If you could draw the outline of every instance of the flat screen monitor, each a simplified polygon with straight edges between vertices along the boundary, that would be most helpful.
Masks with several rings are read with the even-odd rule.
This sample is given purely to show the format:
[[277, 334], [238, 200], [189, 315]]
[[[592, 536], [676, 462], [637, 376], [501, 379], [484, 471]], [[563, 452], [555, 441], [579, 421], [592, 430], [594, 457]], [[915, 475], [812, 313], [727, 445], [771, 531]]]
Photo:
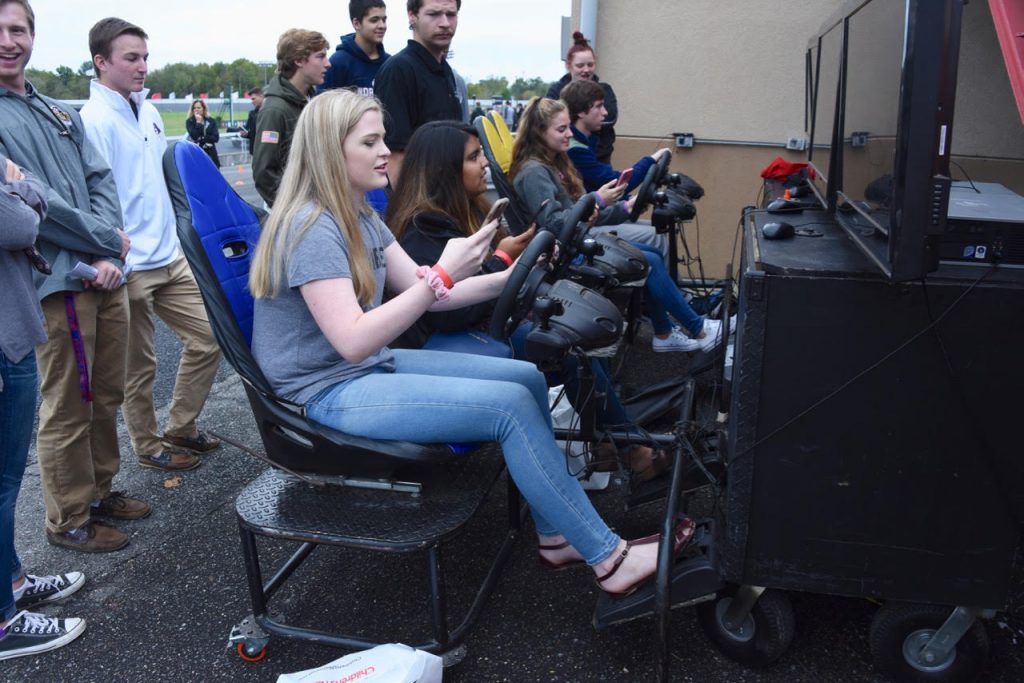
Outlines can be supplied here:
[[811, 130], [814, 113], [813, 107], [815, 102], [814, 95], [816, 85], [815, 80], [817, 64], [818, 46], [818, 42], [816, 39], [808, 49], [805, 59], [805, 75], [804, 130], [809, 136]]
[[906, 56], [906, 31], [909, 0], [876, 0], [860, 6], [847, 18], [845, 88], [841, 185], [837, 198], [840, 218], [863, 229], [877, 230], [885, 235], [889, 235], [894, 205], [894, 185], [903, 67]]
[[843, 22], [839, 21], [821, 35], [818, 41], [814, 85], [812, 90], [813, 112], [810, 135], [809, 162], [814, 172], [811, 188], [824, 208], [830, 210], [835, 208], [834, 186], [829, 182], [836, 129], [835, 125], [841, 73], [840, 69], [843, 45]]
[[[949, 188], [949, 158], [963, 0], [848, 0], [840, 10], [841, 18], [827, 21], [820, 34], [811, 162], [820, 176], [812, 188], [849, 236], [886, 277], [897, 282], [920, 278], [938, 266], [938, 240], [945, 230]], [[822, 146], [830, 139], [831, 148]]]

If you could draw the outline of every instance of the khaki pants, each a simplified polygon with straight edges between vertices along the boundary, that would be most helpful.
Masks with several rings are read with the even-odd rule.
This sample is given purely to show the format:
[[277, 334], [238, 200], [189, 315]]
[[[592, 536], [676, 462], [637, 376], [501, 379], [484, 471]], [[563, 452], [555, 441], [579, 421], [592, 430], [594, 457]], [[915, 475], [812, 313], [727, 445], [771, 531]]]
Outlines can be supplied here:
[[48, 529], [60, 532], [83, 526], [90, 518], [90, 503], [109, 494], [113, 477], [119, 471], [120, 459], [117, 430], [117, 410], [122, 401], [125, 373], [125, 357], [128, 334], [128, 309], [125, 287], [111, 292], [89, 290], [74, 294], [76, 313], [85, 350], [93, 400], [87, 403], [81, 399], [78, 368], [71, 339], [63, 291], [48, 296], [41, 301], [49, 340], [37, 347], [42, 399], [37, 446]]
[[220, 352], [208, 321], [199, 290], [186, 260], [181, 256], [162, 268], [130, 272], [127, 284], [130, 313], [130, 323], [123, 414], [136, 455], [157, 455], [163, 450], [153, 402], [153, 390], [157, 362], [154, 345], [154, 313], [160, 317], [183, 343], [165, 434], [173, 436], [191, 436], [196, 428], [196, 422], [215, 379], [220, 359]]

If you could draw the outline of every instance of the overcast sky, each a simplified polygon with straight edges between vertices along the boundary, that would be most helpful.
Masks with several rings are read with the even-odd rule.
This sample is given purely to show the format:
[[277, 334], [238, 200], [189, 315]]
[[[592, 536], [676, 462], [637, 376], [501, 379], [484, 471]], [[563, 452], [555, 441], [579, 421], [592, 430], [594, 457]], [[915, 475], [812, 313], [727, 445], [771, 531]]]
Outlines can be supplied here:
[[[274, 0], [169, 0], [165, 2], [130, 2], [126, 0], [38, 0], [32, 3], [36, 16], [36, 41], [30, 67], [51, 70], [62, 64], [77, 70], [81, 63], [88, 60], [87, 30], [99, 19], [115, 15], [139, 25], [149, 34], [150, 64], [155, 69], [172, 62], [209, 63], [246, 58], [255, 61], [274, 61], [277, 38], [287, 28], [304, 28], [323, 32], [334, 47], [340, 35], [351, 32], [346, 0], [295, 0], [287, 3]], [[571, 13], [571, 0], [464, 0], [453, 45], [455, 56], [451, 64], [470, 82], [490, 76], [559, 78], [565, 69], [559, 57], [561, 42], [561, 17]], [[389, 1], [389, 27], [384, 46], [391, 54], [403, 48], [410, 35], [403, 1]]]

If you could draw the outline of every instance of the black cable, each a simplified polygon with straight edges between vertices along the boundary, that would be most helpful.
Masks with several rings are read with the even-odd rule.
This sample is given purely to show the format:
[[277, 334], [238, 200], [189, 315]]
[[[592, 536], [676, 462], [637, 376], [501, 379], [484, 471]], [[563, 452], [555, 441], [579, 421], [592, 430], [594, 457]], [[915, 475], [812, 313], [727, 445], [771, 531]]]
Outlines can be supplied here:
[[696, 258], [700, 280], [704, 296], [709, 296], [709, 287], [708, 287], [701, 254], [701, 240], [699, 214], [695, 219], [696, 239], [697, 243], [696, 250]]
[[[550, 404], [549, 410], [552, 410], [556, 406], [564, 399], [570, 404], [574, 417], [571, 417], [567, 428], [567, 432], [571, 432], [576, 431], [582, 418], [576, 409], [567, 398], [564, 383], [561, 389], [557, 395], [555, 401]], [[587, 469], [586, 460], [583, 468], [577, 472], [573, 472], [570, 466], [570, 460], [572, 456], [572, 444], [575, 443], [567, 434], [564, 443], [563, 454], [567, 473], [574, 478]], [[589, 445], [585, 448], [589, 449]]]
[[950, 162], [954, 165], [961, 171], [972, 188], [976, 193], [981, 194], [980, 190], [976, 187], [974, 183], [964, 168], [958, 163], [954, 161], [950, 160]]
[[928, 332], [933, 329], [979, 284], [997, 269], [993, 266], [980, 276], [962, 293], [936, 318], [926, 326], [877, 361], [844, 382], [764, 436], [760, 438], [753, 444], [734, 456], [733, 461], [746, 456], [753, 452], [755, 448], [764, 443], [843, 391], [859, 379], [873, 371]]
[[737, 248], [739, 244], [739, 239], [743, 228], [743, 224], [748, 214], [748, 211], [756, 211], [756, 208], [747, 206], [741, 210], [741, 217], [737, 224], [734, 236], [734, 241], [731, 253], [731, 259], [730, 263], [735, 273], [735, 265], [737, 257]]
[[[582, 413], [586, 408], [590, 402], [594, 400], [596, 395], [596, 383], [592, 382], [587, 396], [581, 397], [578, 402], [579, 408], [575, 405], [572, 406], [575, 414], [575, 418], [571, 420], [569, 430], [574, 431], [581, 429], [582, 425]], [[584, 458], [584, 467], [574, 474], [570, 467], [571, 442], [567, 435], [565, 452], [566, 458], [565, 460], [567, 472], [575, 478], [587, 469], [588, 465]], [[577, 348], [572, 347], [569, 353], [575, 356], [580, 364], [580, 371], [582, 371], [582, 364], [590, 361], [583, 351]], [[564, 383], [563, 388], [559, 395], [561, 397], [565, 395]], [[589, 442], [585, 447], [589, 453]]]
[[[682, 243], [686, 258], [687, 275], [691, 281], [698, 281], [700, 284], [692, 288], [702, 296], [706, 297], [709, 293], [702, 262], [700, 255], [700, 231], [699, 218], [695, 217], [695, 226], [697, 234], [697, 256], [693, 257], [690, 251], [685, 231], [681, 231]], [[692, 265], [697, 262], [698, 268], [699, 278], [694, 276]]]
[[[976, 414], [963, 386], [963, 382], [957, 373], [939, 329], [934, 327], [934, 336], [943, 359], [952, 391], [960, 404], [961, 413], [971, 419], [962, 422], [969, 430], [971, 424], [984, 424], [983, 420]], [[987, 430], [971, 430], [970, 437], [978, 441], [981, 447], [982, 459], [991, 477], [1013, 523], [1017, 524], [1021, 521], [1014, 517], [1010, 500], [1010, 496], [1006, 490], [1007, 478], [1000, 477], [993, 456], [996, 450], [988, 439]], [[926, 278], [922, 278], [921, 283], [926, 310], [929, 320], [933, 319]], [[994, 265], [990, 272], [998, 267]]]

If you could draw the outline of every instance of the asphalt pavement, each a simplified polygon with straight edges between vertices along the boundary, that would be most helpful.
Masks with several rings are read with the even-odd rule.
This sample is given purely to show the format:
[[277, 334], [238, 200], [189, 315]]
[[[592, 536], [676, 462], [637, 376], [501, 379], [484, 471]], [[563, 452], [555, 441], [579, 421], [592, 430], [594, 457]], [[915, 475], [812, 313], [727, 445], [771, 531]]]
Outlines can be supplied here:
[[[264, 661], [247, 664], [226, 647], [230, 629], [250, 612], [234, 508], [236, 494], [266, 468], [258, 460], [228, 445], [204, 457], [202, 467], [179, 476], [138, 467], [122, 424], [121, 435], [122, 469], [114, 485], [151, 503], [155, 512], [147, 519], [117, 524], [132, 537], [127, 549], [108, 555], [83, 555], [46, 544], [38, 467], [33, 449], [19, 501], [15, 539], [24, 564], [33, 574], [82, 570], [88, 577], [84, 588], [64, 603], [41, 609], [52, 615], [85, 617], [88, 629], [80, 639], [58, 651], [0, 663], [0, 679], [7, 681], [274, 681], [279, 674], [318, 666], [346, 653], [323, 646], [272, 638]], [[645, 618], [598, 633], [590, 624], [597, 591], [588, 571], [546, 572], [539, 565], [529, 523], [475, 629], [468, 635], [464, 660], [446, 672], [446, 681], [654, 681], [653, 622]], [[276, 597], [273, 604], [289, 621], [330, 631], [360, 631], [371, 637], [409, 639], [428, 631], [429, 617], [421, 558], [327, 549], [318, 550]], [[753, 671], [722, 657], [709, 643], [690, 608], [675, 609], [671, 620], [673, 681], [799, 682], [883, 680], [871, 666], [867, 630], [877, 606], [868, 601], [796, 593], [796, 636], [788, 652], [771, 668]], [[494, 494], [461, 538], [453, 542], [446, 554], [452, 615], [467, 604], [472, 583], [482, 578], [486, 563], [480, 559], [493, 549], [505, 519], [503, 496]], [[258, 450], [262, 447], [239, 379], [224, 364], [202, 416], [202, 425]], [[984, 681], [1024, 681], [1024, 619], [1002, 615], [987, 624], [992, 646]], [[659, 524], [660, 503], [626, 512], [619, 489], [592, 493], [595, 504], [611, 525], [629, 537], [653, 532]], [[630, 385], [685, 372], [685, 355], [649, 352], [649, 338], [642, 335], [628, 357], [623, 376]], [[160, 324], [157, 343], [160, 362], [156, 393], [160, 417], [164, 419], [180, 347], [172, 334]], [[225, 163], [221, 172], [245, 197], [254, 197], [248, 166]], [[282, 557], [287, 545], [264, 541], [259, 548], [267, 561]], [[714, 498], [702, 495], [691, 511], [709, 513]]]

